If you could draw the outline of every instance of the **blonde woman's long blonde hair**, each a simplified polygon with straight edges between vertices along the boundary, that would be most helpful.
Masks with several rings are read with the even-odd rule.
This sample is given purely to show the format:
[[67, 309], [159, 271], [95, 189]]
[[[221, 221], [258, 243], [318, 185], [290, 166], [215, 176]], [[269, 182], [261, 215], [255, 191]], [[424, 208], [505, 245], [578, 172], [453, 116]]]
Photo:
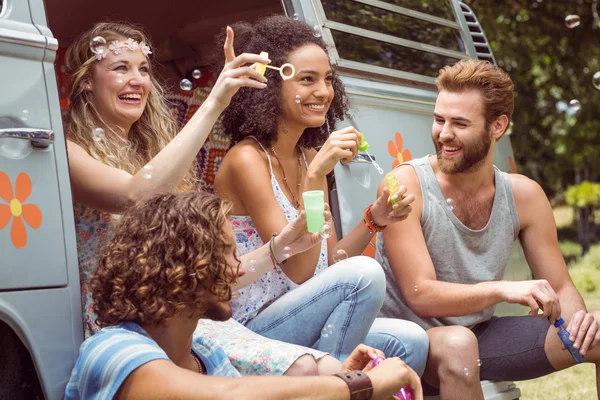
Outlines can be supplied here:
[[[92, 157], [110, 166], [135, 174], [169, 143], [178, 132], [178, 126], [164, 98], [165, 91], [150, 69], [150, 88], [146, 106], [140, 118], [131, 127], [127, 140], [122, 139], [115, 127], [106, 126], [96, 108], [88, 91], [84, 90], [85, 82], [91, 80], [94, 67], [98, 62], [90, 48], [90, 40], [98, 36], [103, 37], [109, 45], [112, 41], [131, 38], [139, 42], [144, 42], [150, 46], [149, 38], [140, 27], [126, 23], [102, 22], [96, 24], [89, 30], [78, 37], [68, 49], [65, 56], [66, 73], [71, 77], [69, 95], [71, 103], [65, 117], [65, 128], [68, 139], [79, 145]], [[178, 186], [178, 191], [186, 191], [194, 189], [196, 185], [195, 163]], [[109, 130], [101, 141], [94, 141], [93, 130], [98, 127], [105, 127]]]

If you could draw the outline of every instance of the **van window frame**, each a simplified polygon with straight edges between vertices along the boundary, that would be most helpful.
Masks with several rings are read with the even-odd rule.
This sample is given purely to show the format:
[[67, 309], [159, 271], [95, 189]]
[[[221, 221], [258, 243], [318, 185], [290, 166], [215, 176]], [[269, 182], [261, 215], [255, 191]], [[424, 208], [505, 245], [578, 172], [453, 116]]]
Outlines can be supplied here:
[[422, 20], [439, 25], [456, 29], [458, 34], [465, 45], [464, 53], [446, 49], [430, 44], [419, 42], [361, 28], [334, 21], [328, 20], [321, 0], [310, 0], [318, 24], [322, 30], [323, 38], [327, 44], [331, 60], [338, 68], [356, 74], [362, 74], [366, 73], [382, 80], [397, 80], [410, 81], [418, 84], [435, 85], [435, 77], [428, 76], [413, 72], [397, 70], [386, 67], [378, 66], [362, 62], [345, 59], [339, 55], [331, 30], [358, 36], [364, 38], [380, 41], [393, 45], [406, 47], [410, 49], [452, 58], [458, 60], [471, 57], [467, 38], [459, 22], [456, 10], [451, 0], [446, 0], [454, 15], [454, 21], [410, 9], [378, 0], [346, 0], [346, 1], [370, 6], [401, 15]]
[[0, 19], [2, 19], [3, 18], [7, 8], [8, 8], [6, 3], [8, 3], [8, 0], [0, 0]]

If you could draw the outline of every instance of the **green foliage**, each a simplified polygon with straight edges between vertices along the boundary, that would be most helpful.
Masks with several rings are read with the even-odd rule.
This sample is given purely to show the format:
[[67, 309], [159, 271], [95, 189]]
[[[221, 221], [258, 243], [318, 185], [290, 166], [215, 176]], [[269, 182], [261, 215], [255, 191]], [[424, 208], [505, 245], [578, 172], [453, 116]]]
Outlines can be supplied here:
[[[592, 75], [600, 69], [600, 22], [593, 19], [592, 0], [550, 1], [511, 0], [501, 1], [476, 0], [464, 0], [474, 11], [483, 27], [498, 64], [509, 73], [515, 84], [515, 111], [513, 115], [514, 127], [511, 141], [519, 171], [540, 183], [550, 197], [576, 182], [575, 175], [579, 174], [582, 179], [597, 181], [600, 176], [600, 120], [600, 92], [592, 84]], [[559, 100], [568, 104], [573, 98], [581, 102], [581, 110], [574, 115], [556, 110]], [[581, 17], [581, 24], [571, 30], [565, 26], [565, 16], [575, 13]]]
[[591, 247], [589, 252], [585, 256], [581, 257], [578, 261], [574, 262], [569, 265], [569, 272], [575, 285], [579, 291], [589, 293], [598, 289], [598, 283], [600, 283], [600, 245], [596, 245]]
[[560, 251], [562, 255], [566, 262], [574, 261], [576, 259], [581, 255], [582, 251], [582, 247], [579, 243], [571, 241], [559, 241], [559, 245]]
[[568, 205], [579, 208], [583, 208], [589, 206], [596, 207], [600, 205], [600, 183], [591, 183], [587, 181], [580, 183], [582, 184], [570, 186], [565, 193], [565, 199]]

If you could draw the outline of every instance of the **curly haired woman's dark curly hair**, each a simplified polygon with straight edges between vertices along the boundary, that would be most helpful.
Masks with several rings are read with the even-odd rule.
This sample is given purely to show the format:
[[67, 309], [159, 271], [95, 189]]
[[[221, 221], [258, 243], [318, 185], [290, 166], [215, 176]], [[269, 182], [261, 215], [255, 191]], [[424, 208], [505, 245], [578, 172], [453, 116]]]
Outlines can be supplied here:
[[[281, 79], [276, 71], [268, 69], [265, 76], [270, 80], [266, 89], [240, 88], [233, 98], [229, 106], [222, 114], [222, 122], [225, 132], [232, 135], [232, 145], [251, 135], [255, 136], [263, 143], [269, 146], [272, 140], [277, 140], [277, 118], [281, 113]], [[280, 15], [273, 15], [260, 20], [253, 24], [242, 22], [231, 25], [235, 35], [234, 42], [235, 54], [268, 52], [272, 65], [280, 66], [288, 62], [289, 54], [305, 44], [316, 44], [327, 53], [326, 45], [322, 38], [313, 36], [313, 29], [308, 24]], [[323, 126], [315, 128], [307, 128], [299, 141], [299, 145], [307, 148], [316, 147], [324, 143], [329, 135], [327, 126], [334, 127], [336, 122], [341, 120], [348, 114], [349, 102], [342, 83], [334, 70], [332, 82], [335, 94], [326, 117], [326, 122]], [[224, 43], [225, 33], [217, 36], [221, 50]], [[224, 66], [220, 63], [219, 70]], [[222, 61], [222, 50], [220, 56]]]
[[98, 316], [97, 325], [108, 326], [129, 321], [152, 326], [162, 325], [169, 319], [184, 312], [200, 316], [206, 312], [207, 293], [213, 293], [219, 301], [229, 301], [231, 297], [232, 274], [225, 273], [230, 267], [225, 257], [236, 249], [234, 239], [223, 230], [232, 205], [207, 192], [190, 192], [175, 194], [160, 194], [138, 203], [121, 217], [113, 237], [103, 250], [97, 271], [91, 283], [95, 310]]

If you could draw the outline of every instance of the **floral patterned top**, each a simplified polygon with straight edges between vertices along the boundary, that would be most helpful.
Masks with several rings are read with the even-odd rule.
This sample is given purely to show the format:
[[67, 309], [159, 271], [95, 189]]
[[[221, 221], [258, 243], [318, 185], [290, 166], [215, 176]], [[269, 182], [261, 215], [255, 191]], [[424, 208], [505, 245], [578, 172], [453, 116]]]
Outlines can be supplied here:
[[[253, 283], [239, 290], [239, 297], [232, 299], [233, 318], [241, 323], [245, 324], [259, 314], [261, 310], [267, 307], [284, 294], [298, 286], [292, 281], [287, 276], [279, 267], [276, 266]], [[249, 216], [231, 216], [230, 219], [236, 239], [238, 257], [261, 247], [264, 243], [259, 235], [252, 220]], [[271, 160], [269, 154], [256, 138], [250, 136], [257, 142], [265, 153], [269, 163], [271, 182], [275, 197], [289, 222], [298, 217], [299, 211], [294, 208], [283, 192], [273, 172]], [[315, 275], [328, 266], [327, 243], [325, 238], [322, 242], [320, 256], [315, 271]], [[306, 167], [308, 168], [306, 156], [302, 153]]]
[[89, 208], [75, 202], [74, 208], [77, 248], [78, 252], [80, 280], [83, 311], [83, 318], [85, 338], [87, 338], [101, 329], [95, 322], [97, 317], [93, 310], [93, 304], [90, 286], [90, 282], [96, 271], [100, 255], [101, 250], [108, 241], [115, 229], [115, 227], [120, 215], [112, 214]]

